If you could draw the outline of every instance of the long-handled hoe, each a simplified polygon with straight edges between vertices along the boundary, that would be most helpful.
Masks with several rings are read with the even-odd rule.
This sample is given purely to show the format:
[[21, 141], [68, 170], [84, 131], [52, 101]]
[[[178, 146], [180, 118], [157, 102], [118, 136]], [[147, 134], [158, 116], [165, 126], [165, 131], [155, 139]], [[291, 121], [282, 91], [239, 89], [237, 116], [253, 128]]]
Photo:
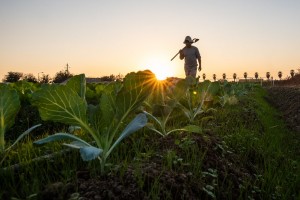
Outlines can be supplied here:
[[[193, 41], [193, 43], [195, 43], [200, 40], [196, 38], [194, 38]], [[179, 54], [179, 50], [178, 52], [171, 60], [171, 61]]]

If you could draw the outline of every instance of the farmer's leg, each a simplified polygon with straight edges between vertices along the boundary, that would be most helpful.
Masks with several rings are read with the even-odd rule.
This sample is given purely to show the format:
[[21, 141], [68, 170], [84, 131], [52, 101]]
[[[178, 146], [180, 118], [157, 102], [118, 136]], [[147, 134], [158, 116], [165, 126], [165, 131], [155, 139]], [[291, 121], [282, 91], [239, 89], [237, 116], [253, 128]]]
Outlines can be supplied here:
[[197, 68], [197, 66], [185, 66], [185, 75], [187, 76], [191, 76], [195, 78], [196, 78]]

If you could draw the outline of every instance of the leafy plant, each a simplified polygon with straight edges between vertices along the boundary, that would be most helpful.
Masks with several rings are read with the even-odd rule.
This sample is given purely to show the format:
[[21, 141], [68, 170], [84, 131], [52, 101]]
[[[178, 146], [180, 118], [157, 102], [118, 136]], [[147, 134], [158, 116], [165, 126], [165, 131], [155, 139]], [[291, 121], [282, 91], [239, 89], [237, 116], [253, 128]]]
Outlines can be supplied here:
[[190, 123], [193, 123], [195, 119], [198, 115], [207, 112], [212, 111], [215, 109], [209, 108], [209, 102], [213, 102], [215, 96], [219, 90], [219, 85], [214, 83], [212, 83], [209, 81], [204, 81], [203, 83], [199, 83], [197, 80], [192, 77], [188, 77], [188, 79], [187, 80], [183, 80], [176, 85], [175, 92], [176, 93], [174, 97], [177, 100], [176, 105], [184, 114], [188, 119]]
[[[6, 153], [19, 142], [22, 138], [28, 134], [34, 129], [41, 125], [41, 124], [36, 125], [30, 128], [19, 136], [13, 144], [6, 148], [5, 145], [5, 133], [8, 129], [14, 125], [15, 119], [16, 116], [21, 106], [20, 105], [20, 100], [17, 91], [5, 84], [0, 84], [0, 94], [1, 92], [0, 99], [0, 153]], [[2, 163], [5, 157], [6, 156], [4, 156], [1, 162], [0, 163]]]
[[224, 83], [220, 85], [220, 92], [218, 98], [219, 96], [219, 104], [223, 107], [228, 104], [230, 105], [234, 105], [237, 104], [238, 100], [238, 97], [242, 96], [247, 94], [247, 88], [245, 87], [252, 87], [252, 85], [251, 83], [243, 84], [231, 84], [226, 81], [224, 81]]
[[143, 111], [149, 118], [153, 120], [158, 127], [157, 129], [154, 125], [155, 124], [149, 123], [147, 124], [147, 128], [148, 128], [153, 131], [164, 137], [174, 132], [179, 131], [194, 132], [198, 133], [202, 132], [201, 128], [199, 126], [193, 125], [189, 125], [182, 128], [176, 128], [171, 130], [167, 130], [167, 123], [172, 112], [174, 108], [174, 105], [172, 105], [172, 102], [168, 102], [170, 103], [166, 105], [156, 105], [156, 109], [161, 109], [162, 112], [160, 116], [155, 116], [155, 115], [145, 111]]
[[[171, 119], [173, 111], [177, 108], [177, 102], [181, 97], [180, 93], [184, 93], [181, 89], [185, 90], [181, 87], [176, 87], [172, 89], [169, 87], [168, 83], [164, 82], [159, 82], [156, 86], [154, 90], [151, 95], [144, 104], [148, 111], [142, 111], [147, 115], [151, 122], [147, 124], [147, 128], [155, 132], [164, 137], [174, 132], [179, 131], [196, 132], [201, 133], [201, 128], [197, 126], [193, 125], [189, 125], [182, 128], [177, 128], [171, 129], [167, 124], [170, 119]], [[180, 82], [176, 84], [181, 84]]]
[[[97, 146], [95, 147], [76, 136], [69, 133], [58, 133], [35, 142], [35, 144], [42, 144], [63, 139], [70, 139], [74, 142], [63, 144], [69, 147], [79, 149], [82, 159], [86, 161], [92, 160], [96, 158], [100, 159], [101, 171], [103, 173], [107, 158], [116, 146], [126, 137], [146, 125], [147, 121], [146, 115], [142, 113], [139, 114], [132, 120], [131, 114], [139, 107], [151, 92], [154, 78], [154, 74], [149, 71], [143, 71], [141, 72], [128, 74], [125, 78], [122, 87], [118, 84], [109, 84], [102, 93], [99, 105], [87, 105], [85, 98], [86, 87], [86, 83], [84, 74], [78, 75], [70, 79], [66, 85], [54, 85], [44, 86], [41, 90], [37, 91], [33, 94], [33, 105], [37, 106], [43, 120], [50, 120], [65, 123], [74, 126], [80, 126], [86, 132], [91, 135]], [[131, 121], [121, 133], [120, 129], [124, 128], [124, 122]]]

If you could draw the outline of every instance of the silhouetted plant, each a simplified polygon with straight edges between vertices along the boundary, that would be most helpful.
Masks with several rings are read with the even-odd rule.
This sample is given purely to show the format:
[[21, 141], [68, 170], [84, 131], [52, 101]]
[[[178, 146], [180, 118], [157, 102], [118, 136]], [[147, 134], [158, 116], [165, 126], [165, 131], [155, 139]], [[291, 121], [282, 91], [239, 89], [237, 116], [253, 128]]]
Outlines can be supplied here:
[[204, 72], [202, 76], [203, 78], [204, 81], [206, 78], [206, 74]]
[[247, 79], [247, 72], [244, 72], [244, 78]]
[[226, 78], [226, 74], [224, 72], [222, 76], [225, 81]]
[[213, 74], [213, 80], [216, 81], [216, 74]]
[[23, 76], [23, 73], [19, 72], [8, 72], [8, 73], [2, 81], [5, 82], [16, 82], [20, 80]]
[[237, 79], [237, 74], [235, 73], [234, 72], [233, 77], [235, 83], [236, 77]]
[[296, 71], [292, 70], [290, 72], [291, 77], [293, 78], [295, 74], [295, 72]]
[[266, 76], [269, 81], [270, 78], [270, 72], [266, 72]]
[[255, 75], [254, 75], [257, 80], [259, 75], [258, 72], [255, 72]]
[[278, 75], [278, 76], [281, 81], [282, 76], [282, 72], [280, 71], [279, 70]]

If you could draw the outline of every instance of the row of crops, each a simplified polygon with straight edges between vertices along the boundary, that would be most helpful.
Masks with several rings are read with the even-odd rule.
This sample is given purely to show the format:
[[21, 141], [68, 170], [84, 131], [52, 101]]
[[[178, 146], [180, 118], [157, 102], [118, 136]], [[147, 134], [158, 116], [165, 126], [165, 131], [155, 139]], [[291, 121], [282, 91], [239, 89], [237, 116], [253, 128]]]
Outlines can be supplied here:
[[[242, 85], [234, 85], [214, 83], [207, 81], [200, 84], [197, 80], [192, 78], [180, 81], [175, 85], [170, 85], [166, 82], [158, 82], [150, 71], [142, 71], [144, 72], [131, 73], [126, 76], [123, 83], [119, 82], [113, 82], [109, 84], [99, 84], [86, 86], [86, 83], [84, 74], [78, 75], [72, 78], [64, 85], [41, 85], [24, 82], [19, 82], [12, 84], [1, 84], [0, 90], [1, 94], [1, 121], [0, 148], [2, 153], [7, 153], [25, 136], [43, 124], [37, 124], [24, 131], [11, 145], [6, 145], [5, 140], [5, 132], [14, 125], [15, 118], [21, 106], [21, 101], [28, 101], [34, 106], [38, 108], [41, 120], [58, 122], [70, 125], [69, 129], [70, 133], [58, 133], [41, 140], [33, 142], [36, 144], [41, 144], [64, 139], [71, 139], [72, 143], [64, 143], [63, 145], [73, 148], [79, 149], [82, 159], [87, 161], [98, 158], [102, 167], [103, 174], [106, 160], [115, 147], [125, 138], [136, 131], [145, 126], [163, 137], [173, 132], [179, 131], [198, 132], [202, 132], [201, 125], [194, 123], [196, 118], [202, 116], [202, 121], [208, 120], [210, 117], [203, 114], [213, 112], [217, 110], [212, 106], [218, 104], [223, 106], [227, 103], [233, 103], [237, 101], [236, 95], [241, 95], [246, 92]], [[168, 120], [173, 117], [172, 114], [175, 109], [181, 110], [182, 115], [186, 117], [186, 125], [172, 129], [167, 126]], [[82, 129], [91, 136], [91, 140], [97, 144], [93, 146], [88, 142], [83, 140], [72, 133], [75, 129]]]
[[[87, 84], [84, 74], [77, 75], [68, 80], [66, 84], [41, 84], [22, 81], [9, 84], [0, 83], [0, 158], [1, 174], [16, 169], [16, 165], [21, 166], [20, 160], [24, 160], [22, 156], [27, 157], [25, 162], [31, 165], [37, 156], [53, 153], [53, 149], [70, 149], [77, 153], [56, 159], [61, 159], [58, 164], [47, 157], [45, 171], [42, 171], [41, 164], [36, 164], [39, 171], [35, 171], [35, 164], [25, 173], [17, 174], [13, 172], [12, 188], [15, 187], [14, 196], [22, 191], [21, 197], [26, 197], [37, 190], [43, 188], [37, 180], [35, 189], [26, 186], [28, 191], [23, 191], [19, 182], [26, 183], [26, 179], [30, 180], [34, 173], [47, 177], [47, 181], [52, 182], [54, 176], [62, 177], [55, 169], [62, 169], [61, 162], [68, 166], [64, 176], [70, 179], [72, 173], [82, 166], [75, 158], [79, 156], [84, 163], [90, 163], [89, 168], [96, 168], [96, 174], [103, 176], [110, 174], [113, 168], [117, 168], [117, 174], [122, 173], [121, 166], [134, 165], [143, 157], [148, 159], [148, 154], [158, 155], [152, 153], [155, 149], [149, 142], [149, 138], [160, 138], [169, 140], [171, 136], [175, 136], [174, 144], [182, 148], [194, 148], [194, 143], [191, 138], [185, 138], [176, 139], [177, 135], [194, 134], [199, 135], [204, 145], [211, 145], [210, 140], [217, 140], [213, 151], [220, 152], [220, 158], [213, 160], [222, 160], [226, 153], [231, 156], [232, 152], [225, 142], [218, 141], [208, 128], [209, 127], [224, 133], [230, 142], [231, 131], [242, 133], [233, 123], [244, 128], [257, 129], [260, 133], [263, 129], [253, 110], [241, 105], [239, 101], [261, 86], [250, 83], [239, 84], [237, 83], [200, 81], [191, 77], [174, 82], [157, 80], [150, 70], [128, 73], [122, 82], [118, 81], [107, 83]], [[210, 182], [203, 186], [199, 186], [200, 190], [210, 198], [217, 198], [217, 188], [221, 183], [217, 182], [217, 171], [209, 163], [207, 169], [201, 169], [199, 163], [205, 154], [215, 158], [215, 155], [208, 150], [199, 150], [192, 149], [192, 154], [187, 155], [192, 161], [186, 164], [187, 168], [194, 170], [193, 174], [197, 180], [204, 179]], [[168, 149], [166, 155], [166, 165], [172, 170], [178, 166], [179, 171], [184, 167], [182, 158], [175, 151], [175, 149]], [[253, 188], [250, 183], [242, 178], [234, 183], [237, 187], [248, 192], [248, 187]], [[239, 136], [239, 140], [244, 141], [248, 140], [247, 145], [252, 152], [255, 148], [251, 146], [258, 141], [256, 136], [252, 138]], [[232, 142], [232, 145], [242, 149], [243, 154], [248, 158], [248, 152], [244, 152], [244, 147], [239, 147], [244, 143]], [[229, 112], [238, 108], [242, 109], [243, 114], [239, 117]], [[254, 187], [249, 198], [259, 193]], [[228, 188], [232, 188], [231, 181], [226, 181], [222, 184], [228, 183]], [[34, 152], [32, 156], [25, 156], [27, 151]], [[233, 165], [235, 161], [230, 161], [226, 169]], [[76, 166], [67, 165], [67, 160]], [[144, 152], [145, 148], [149, 148], [149, 152]], [[262, 183], [255, 179], [255, 184]], [[55, 171], [50, 174], [50, 168]], [[158, 148], [164, 149], [166, 147], [160, 146]], [[130, 154], [133, 158], [127, 158]], [[225, 179], [228, 175], [222, 175]], [[144, 183], [140, 183], [143, 189]], [[260, 151], [259, 155], [265, 154]], [[229, 105], [229, 110], [225, 112]], [[261, 151], [261, 147], [256, 150]]]

